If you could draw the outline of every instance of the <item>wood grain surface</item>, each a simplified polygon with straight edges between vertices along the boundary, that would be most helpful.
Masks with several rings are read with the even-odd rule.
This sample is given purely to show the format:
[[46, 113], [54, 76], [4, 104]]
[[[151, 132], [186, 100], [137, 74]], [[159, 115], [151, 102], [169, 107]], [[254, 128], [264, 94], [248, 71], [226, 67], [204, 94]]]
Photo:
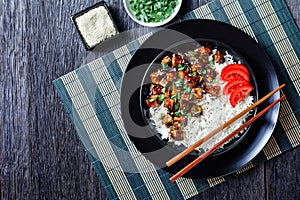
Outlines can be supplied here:
[[[106, 195], [90, 163], [83, 147], [52, 84], [53, 80], [79, 67], [88, 53], [85, 49], [71, 21], [71, 16], [81, 10], [99, 1], [93, 0], [88, 1], [72, 0], [43, 0], [39, 1], [19, 0], [2, 0], [0, 6], [0, 100], [0, 199], [106, 199]], [[191, 199], [300, 199], [300, 184], [300, 147], [284, 154], [217, 186], [202, 193]], [[147, 33], [150, 29], [140, 26], [132, 21], [126, 13], [120, 0], [106, 0], [120, 31], [139, 28], [137, 35]], [[300, 5], [299, 0], [285, 0], [299, 27], [300, 21], [299, 11]], [[185, 13], [211, 0], [185, 0], [180, 14]]]

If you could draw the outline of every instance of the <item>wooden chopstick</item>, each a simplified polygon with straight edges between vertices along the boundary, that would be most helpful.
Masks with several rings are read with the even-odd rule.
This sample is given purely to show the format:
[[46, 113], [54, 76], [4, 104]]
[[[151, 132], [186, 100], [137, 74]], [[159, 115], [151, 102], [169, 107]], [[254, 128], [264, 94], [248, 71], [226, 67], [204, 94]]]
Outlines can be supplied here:
[[246, 113], [254, 108], [267, 99], [275, 93], [281, 89], [286, 85], [284, 84], [281, 85], [281, 86], [275, 89], [265, 96], [235, 116], [205, 136], [199, 140], [194, 144], [176, 156], [167, 162], [166, 161], [166, 165], [169, 167], [171, 166], [178, 161], [191, 152], [202, 144], [209, 139], [225, 128], [231, 124]]
[[201, 155], [185, 167], [177, 173], [170, 178], [170, 181], [173, 182], [186, 173], [196, 165], [208, 156], [225, 143], [230, 139], [233, 137], [246, 127], [252, 123], [270, 109], [275, 105], [286, 97], [284, 94], [283, 96], [278, 99], [264, 109], [237, 129], [228, 135], [210, 149], [203, 154]]

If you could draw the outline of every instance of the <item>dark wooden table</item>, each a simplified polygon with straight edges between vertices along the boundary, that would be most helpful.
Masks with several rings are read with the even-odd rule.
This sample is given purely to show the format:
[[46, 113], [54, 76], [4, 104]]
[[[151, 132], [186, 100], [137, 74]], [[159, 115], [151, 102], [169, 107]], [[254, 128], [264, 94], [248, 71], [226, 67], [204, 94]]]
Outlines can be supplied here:
[[[83, 146], [75, 132], [51, 81], [79, 67], [88, 53], [85, 49], [71, 21], [70, 17], [77, 12], [97, 2], [97, 0], [84, 1], [76, 0], [50, 0], [46, 1], [12, 0], [0, 1], [0, 72], [1, 76], [0, 89], [0, 173], [0, 199], [105, 199], [106, 196], [86, 154]], [[243, 174], [202, 193], [192, 199], [300, 199], [300, 148], [296, 148]], [[121, 0], [107, 0], [116, 22], [121, 31], [140, 27], [139, 34], [146, 33], [149, 29], [138, 25], [131, 20], [125, 12]], [[298, 25], [300, 24], [299, 7], [300, 9], [300, 0], [287, 0], [288, 5]], [[183, 2], [183, 12], [187, 12], [211, 0], [188, 0]]]

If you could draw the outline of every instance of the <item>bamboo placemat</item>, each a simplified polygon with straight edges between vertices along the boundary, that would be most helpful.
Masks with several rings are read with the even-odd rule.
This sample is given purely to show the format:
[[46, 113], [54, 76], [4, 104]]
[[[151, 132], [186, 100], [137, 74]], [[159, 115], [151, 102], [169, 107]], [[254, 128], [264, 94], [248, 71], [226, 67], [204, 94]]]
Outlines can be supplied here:
[[84, 66], [57, 79], [54, 83], [72, 122], [76, 129], [77, 133], [85, 147], [95, 170], [99, 176], [102, 185], [110, 199], [187, 199], [207, 189], [227, 180], [230, 176], [239, 174], [255, 166], [259, 163], [273, 158], [300, 145], [300, 97], [300, 64], [299, 60], [300, 54], [300, 36], [299, 31], [290, 13], [284, 0], [216, 0], [198, 8], [182, 17], [182, 20], [199, 18], [216, 20], [228, 23], [242, 30], [254, 38], [267, 52], [275, 65], [280, 83], [286, 83], [287, 87], [283, 91], [287, 98], [281, 105], [279, 119], [275, 130], [270, 140], [258, 156], [243, 168], [228, 176], [205, 179], [195, 179], [181, 178], [174, 183], [169, 182], [170, 174], [157, 168], [140, 153], [131, 142], [125, 131], [121, 117], [120, 106], [120, 85], [123, 73], [133, 53], [150, 34], [144, 36]]

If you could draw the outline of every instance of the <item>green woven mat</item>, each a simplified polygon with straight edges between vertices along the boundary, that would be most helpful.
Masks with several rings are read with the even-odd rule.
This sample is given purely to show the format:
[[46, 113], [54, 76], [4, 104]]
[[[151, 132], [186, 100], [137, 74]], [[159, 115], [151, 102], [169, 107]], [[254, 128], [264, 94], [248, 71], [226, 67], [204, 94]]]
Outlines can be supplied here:
[[258, 41], [271, 57], [279, 77], [279, 82], [288, 84], [282, 92], [287, 95], [287, 100], [282, 102], [277, 126], [270, 140], [261, 153], [245, 167], [228, 176], [208, 179], [196, 179], [180, 178], [174, 184], [169, 181], [171, 175], [161, 169], [156, 169], [154, 165], [144, 158], [131, 142], [124, 129], [120, 111], [120, 96], [119, 89], [123, 73], [133, 53], [150, 34], [144, 36], [72, 72], [57, 79], [54, 83], [75, 128], [90, 157], [92, 164], [100, 179], [102, 185], [110, 199], [186, 199], [195, 195], [226, 180], [232, 175], [241, 173], [253, 167], [263, 161], [268, 160], [286, 151], [298, 146], [300, 142], [300, 128], [299, 124], [300, 118], [300, 64], [299, 60], [300, 54], [300, 34], [286, 5], [283, 0], [215, 0], [183, 16], [183, 20], [198, 18], [219, 20], [230, 24], [241, 29]]

